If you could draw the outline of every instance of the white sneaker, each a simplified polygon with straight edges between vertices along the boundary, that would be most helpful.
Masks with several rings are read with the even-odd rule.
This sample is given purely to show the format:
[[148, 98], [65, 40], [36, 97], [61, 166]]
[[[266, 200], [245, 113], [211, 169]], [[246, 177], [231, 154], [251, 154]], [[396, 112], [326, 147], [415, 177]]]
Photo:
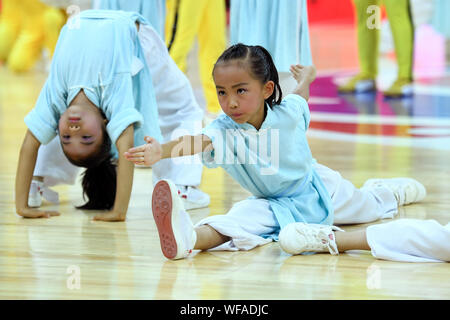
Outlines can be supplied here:
[[28, 200], [28, 206], [31, 207], [36, 208], [41, 206], [43, 198], [48, 201], [55, 204], [59, 204], [59, 194], [56, 192], [45, 186], [43, 182], [35, 180], [32, 180], [30, 187], [29, 195]]
[[43, 182], [35, 180], [32, 180], [30, 187], [28, 199], [28, 206], [32, 208], [40, 207], [42, 205], [43, 189]]
[[289, 224], [280, 231], [279, 238], [279, 242], [282, 249], [286, 252], [294, 255], [306, 252], [328, 252], [334, 255], [338, 255], [339, 253], [335, 239], [334, 230], [344, 231], [341, 229], [334, 226], [315, 224], [307, 224], [298, 222]]
[[152, 210], [155, 222], [158, 230], [162, 252], [169, 259], [178, 259], [185, 258], [191, 254], [196, 241], [196, 233], [189, 215], [184, 210], [182, 201], [178, 195], [178, 188], [169, 180], [161, 180], [155, 185], [152, 196]]
[[200, 208], [208, 207], [210, 203], [210, 196], [199, 189], [195, 187], [189, 186], [185, 186], [177, 185], [178, 191], [179, 189], [179, 194], [183, 202], [185, 210], [199, 209]]
[[413, 203], [418, 202], [424, 199], [426, 195], [426, 190], [424, 186], [416, 180], [411, 178], [392, 178], [390, 179], [369, 179], [364, 183], [363, 188], [385, 187], [389, 189], [393, 192], [399, 206], [405, 205]]

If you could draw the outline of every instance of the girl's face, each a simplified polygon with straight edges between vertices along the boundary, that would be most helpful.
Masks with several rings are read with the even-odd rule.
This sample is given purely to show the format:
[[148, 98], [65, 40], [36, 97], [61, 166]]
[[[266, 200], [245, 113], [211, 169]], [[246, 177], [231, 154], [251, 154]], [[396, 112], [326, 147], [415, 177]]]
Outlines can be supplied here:
[[264, 84], [250, 75], [244, 66], [236, 61], [221, 63], [217, 64], [214, 71], [213, 76], [216, 87], [219, 103], [224, 113], [230, 117], [234, 121], [241, 124], [248, 123], [252, 125], [258, 130], [261, 126], [265, 117], [265, 101], [272, 93], [274, 89], [274, 81], [269, 81]]
[[79, 160], [84, 159], [96, 153], [99, 149], [103, 140], [103, 128], [105, 121], [99, 112], [98, 108], [89, 106], [74, 104], [69, 107], [60, 118], [59, 123], [59, 130], [60, 138], [64, 152], [68, 157], [74, 160]]

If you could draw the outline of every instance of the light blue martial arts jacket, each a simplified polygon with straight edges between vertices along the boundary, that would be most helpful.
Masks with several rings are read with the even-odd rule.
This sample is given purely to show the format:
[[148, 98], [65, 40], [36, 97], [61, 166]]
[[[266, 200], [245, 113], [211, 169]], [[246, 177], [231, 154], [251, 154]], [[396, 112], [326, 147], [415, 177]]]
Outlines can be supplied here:
[[136, 12], [142, 15], [158, 33], [160, 37], [164, 40], [165, 36], [165, 29], [166, 7], [166, 0], [99, 0], [99, 5], [98, 9], [115, 10], [131, 11]]
[[[220, 166], [244, 188], [253, 194], [253, 197], [267, 199], [281, 229], [288, 224], [294, 222], [300, 222], [333, 225], [333, 210], [330, 197], [321, 179], [312, 166], [315, 161], [312, 156], [306, 137], [306, 131], [309, 125], [310, 117], [309, 107], [305, 99], [298, 95], [290, 94], [278, 105], [267, 107], [267, 115], [260, 129], [257, 130], [249, 123], [239, 124], [226, 115], [221, 115], [201, 132], [212, 140], [213, 150], [202, 153], [202, 160], [205, 166], [212, 168]], [[278, 234], [266, 235], [276, 240]]]
[[279, 72], [289, 72], [289, 68], [293, 64], [299, 63], [303, 65], [313, 65], [310, 45], [308, 21], [307, 8], [306, 0], [231, 0], [230, 5], [230, 40], [231, 44], [242, 43], [249, 45], [261, 45], [269, 51], [273, 58], [276, 66]]
[[444, 35], [447, 39], [450, 38], [450, 22], [449, 18], [450, 8], [450, 1], [446, 0], [434, 0], [433, 4], [434, 6], [433, 14], [432, 19], [432, 24], [435, 30]]
[[145, 143], [144, 136], [149, 135], [161, 141], [162, 138], [158, 122], [158, 112], [152, 80], [139, 40], [135, 23], [148, 24], [143, 17], [135, 13], [119, 11], [95, 10], [87, 10], [72, 18], [62, 29], [56, 47], [49, 75], [34, 107], [25, 118], [25, 123], [36, 138], [43, 144], [47, 144], [56, 136], [59, 119], [82, 88], [90, 101], [102, 110], [108, 119], [107, 130], [113, 144], [113, 154], [118, 154], [115, 146], [116, 140], [129, 125], [134, 124], [134, 145], [141, 145]]

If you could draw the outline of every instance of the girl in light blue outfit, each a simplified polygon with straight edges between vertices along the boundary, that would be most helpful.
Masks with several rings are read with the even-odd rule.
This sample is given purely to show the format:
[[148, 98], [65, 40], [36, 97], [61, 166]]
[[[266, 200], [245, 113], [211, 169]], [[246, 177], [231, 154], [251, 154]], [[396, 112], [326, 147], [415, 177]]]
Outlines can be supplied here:
[[114, 10], [120, 10], [125, 11], [136, 12], [143, 16], [157, 32], [163, 40], [165, 36], [165, 32], [166, 2], [165, 0], [95, 0], [93, 2], [93, 9]]
[[[253, 194], [250, 198], [236, 203], [227, 214], [210, 216], [193, 225], [176, 195], [176, 189], [170, 180], [160, 180], [153, 190], [152, 207], [153, 213], [160, 237], [163, 254], [170, 259], [186, 258], [194, 249], [205, 250], [246, 250], [278, 240], [280, 231], [299, 223], [306, 225], [327, 227], [331, 232], [339, 229], [332, 224], [365, 223], [396, 216], [399, 205], [420, 201], [426, 194], [425, 188], [417, 181], [407, 178], [400, 178], [389, 180], [369, 180], [362, 189], [355, 188], [352, 183], [342, 178], [339, 173], [317, 163], [313, 158], [307, 142], [306, 133], [310, 119], [308, 104], [309, 86], [316, 76], [314, 66], [293, 65], [290, 70], [297, 83], [297, 88], [283, 99], [276, 68], [270, 55], [263, 47], [238, 44], [226, 50], [219, 58], [213, 69], [213, 77], [216, 85], [219, 102], [224, 113], [202, 130], [202, 134], [195, 136], [186, 136], [161, 145], [154, 138], [146, 137], [147, 144], [130, 149], [124, 156], [133, 163], [150, 165], [166, 158], [203, 153], [203, 163], [209, 167], [221, 166], [245, 189]], [[336, 243], [327, 235], [319, 244], [337, 253]]]
[[[99, 220], [116, 221], [125, 220], [132, 187], [133, 166], [120, 155], [134, 145], [143, 144], [145, 135], [153, 135], [161, 141], [178, 129], [192, 133], [196, 121], [201, 121], [203, 114], [196, 102], [188, 80], [171, 59], [163, 42], [142, 16], [133, 12], [98, 10], [87, 10], [70, 19], [61, 31], [49, 76], [40, 94], [35, 106], [25, 118], [28, 129], [20, 157], [16, 183], [16, 204], [18, 214], [27, 217], [49, 216], [45, 212], [33, 208], [41, 205], [27, 202], [28, 191], [33, 176], [43, 179], [43, 184], [49, 186], [62, 183], [73, 183], [80, 167], [87, 168], [82, 179], [83, 190], [88, 202], [79, 208], [107, 210], [111, 212], [94, 217]], [[171, 163], [162, 163], [153, 168], [156, 174], [182, 180], [175, 176], [177, 167], [183, 172], [190, 171], [192, 176], [185, 176], [199, 184], [201, 175], [201, 165], [176, 166]]]

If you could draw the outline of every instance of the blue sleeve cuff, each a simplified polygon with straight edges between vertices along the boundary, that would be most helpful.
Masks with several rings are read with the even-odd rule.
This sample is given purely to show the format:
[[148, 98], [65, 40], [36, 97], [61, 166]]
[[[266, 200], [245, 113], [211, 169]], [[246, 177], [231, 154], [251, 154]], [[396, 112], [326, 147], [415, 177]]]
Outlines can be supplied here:
[[31, 132], [41, 144], [48, 144], [57, 134], [57, 124], [49, 123], [49, 119], [44, 119], [39, 112], [38, 114], [37, 109], [33, 109], [25, 116], [24, 121], [28, 128]]

